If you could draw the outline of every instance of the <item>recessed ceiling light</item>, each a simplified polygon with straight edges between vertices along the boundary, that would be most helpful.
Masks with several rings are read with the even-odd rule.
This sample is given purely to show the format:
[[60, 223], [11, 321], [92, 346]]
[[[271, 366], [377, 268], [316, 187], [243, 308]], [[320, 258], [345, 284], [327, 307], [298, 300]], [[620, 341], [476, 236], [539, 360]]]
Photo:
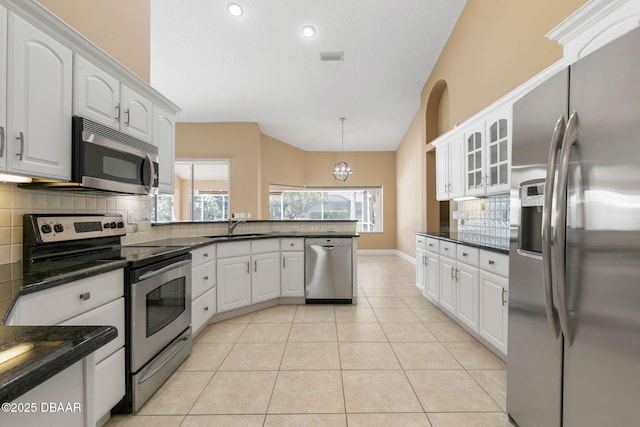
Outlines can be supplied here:
[[304, 26], [302, 29], [302, 35], [306, 38], [313, 38], [316, 32], [315, 28], [311, 26]]
[[241, 6], [236, 3], [230, 3], [227, 7], [228, 11], [232, 16], [237, 17], [241, 16], [243, 14], [243, 10]]

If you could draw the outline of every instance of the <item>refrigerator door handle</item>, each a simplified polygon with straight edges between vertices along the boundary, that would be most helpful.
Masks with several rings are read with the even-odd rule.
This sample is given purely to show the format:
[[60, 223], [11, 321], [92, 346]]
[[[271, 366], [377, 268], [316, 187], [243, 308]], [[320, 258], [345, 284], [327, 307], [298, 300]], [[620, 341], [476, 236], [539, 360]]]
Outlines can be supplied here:
[[565, 260], [567, 193], [569, 160], [571, 148], [578, 140], [577, 124], [578, 116], [575, 111], [570, 116], [562, 145], [558, 175], [558, 180], [557, 191], [555, 195], [556, 209], [554, 235], [555, 254], [554, 257], [557, 278], [558, 300], [560, 325], [566, 341], [570, 346], [572, 341], [567, 303], [565, 278], [566, 270]]
[[554, 181], [557, 165], [558, 152], [561, 147], [566, 127], [564, 116], [561, 116], [556, 123], [550, 145], [547, 173], [545, 182], [541, 232], [543, 271], [543, 279], [545, 299], [545, 308], [547, 317], [550, 327], [553, 332], [555, 337], [559, 336], [560, 330], [558, 315], [554, 305], [552, 274], [551, 235], [551, 215], [553, 200]]

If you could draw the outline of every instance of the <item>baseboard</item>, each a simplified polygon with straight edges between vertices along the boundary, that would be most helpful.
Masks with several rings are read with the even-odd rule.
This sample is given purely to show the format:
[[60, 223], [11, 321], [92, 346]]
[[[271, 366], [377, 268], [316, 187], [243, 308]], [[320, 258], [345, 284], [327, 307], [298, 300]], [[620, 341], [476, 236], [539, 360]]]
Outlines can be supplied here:
[[411, 263], [415, 265], [416, 263], [415, 257], [412, 257], [401, 251], [396, 249], [371, 249], [369, 250], [363, 249], [357, 251], [357, 255], [394, 255], [398, 256]]

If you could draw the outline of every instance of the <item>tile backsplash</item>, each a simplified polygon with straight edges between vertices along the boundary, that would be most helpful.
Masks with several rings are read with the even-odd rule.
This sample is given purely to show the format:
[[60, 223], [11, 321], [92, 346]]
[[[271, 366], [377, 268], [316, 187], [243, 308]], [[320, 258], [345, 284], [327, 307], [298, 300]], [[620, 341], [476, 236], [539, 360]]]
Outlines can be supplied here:
[[510, 194], [506, 193], [477, 199], [460, 201], [458, 203], [458, 235], [461, 240], [478, 243], [505, 249], [509, 249]]

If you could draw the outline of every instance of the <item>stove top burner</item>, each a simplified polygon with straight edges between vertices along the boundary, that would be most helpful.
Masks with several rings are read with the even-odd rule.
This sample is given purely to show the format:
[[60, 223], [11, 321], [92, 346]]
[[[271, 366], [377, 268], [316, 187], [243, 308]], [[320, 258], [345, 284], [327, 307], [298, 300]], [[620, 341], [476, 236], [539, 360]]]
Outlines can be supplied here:
[[87, 265], [116, 260], [124, 260], [132, 267], [138, 267], [172, 258], [189, 252], [189, 247], [139, 245], [133, 246], [121, 246], [121, 236], [126, 235], [122, 215], [116, 214], [88, 214], [84, 215], [44, 214], [30, 214], [23, 217], [23, 258], [26, 264], [34, 264], [29, 270], [37, 271], [41, 269], [45, 272], [49, 267], [35, 264], [60, 265], [63, 270], [67, 270], [76, 264], [80, 270]]

